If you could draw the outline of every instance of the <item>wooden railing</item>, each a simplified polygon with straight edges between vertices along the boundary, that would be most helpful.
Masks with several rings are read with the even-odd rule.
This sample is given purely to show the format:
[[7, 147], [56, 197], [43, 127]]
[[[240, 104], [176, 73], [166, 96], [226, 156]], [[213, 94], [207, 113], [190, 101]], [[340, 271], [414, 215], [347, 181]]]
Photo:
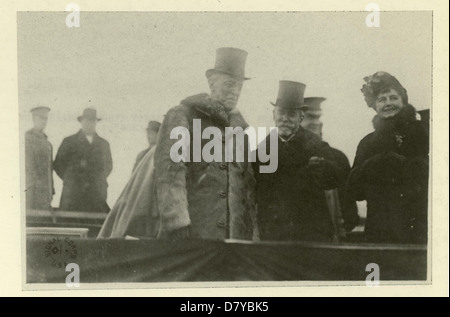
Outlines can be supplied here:
[[[96, 237], [102, 226], [106, 218], [107, 214], [103, 213], [82, 212], [76, 211], [67, 211], [31, 210], [27, 210], [26, 215], [26, 224], [28, 228], [45, 228], [49, 231], [49, 228], [67, 228], [66, 232], [71, 232], [75, 229], [88, 229], [87, 237]], [[58, 230], [64, 233], [64, 229]], [[57, 231], [53, 230], [56, 235]]]
[[107, 213], [94, 213], [90, 212], [72, 211], [64, 211], [56, 210], [58, 211], [40, 210], [33, 210], [31, 209], [26, 212], [27, 217], [36, 217], [40, 218], [49, 217], [55, 220], [55, 221], [65, 219], [69, 219], [92, 220], [97, 220], [102, 222], [106, 219]]

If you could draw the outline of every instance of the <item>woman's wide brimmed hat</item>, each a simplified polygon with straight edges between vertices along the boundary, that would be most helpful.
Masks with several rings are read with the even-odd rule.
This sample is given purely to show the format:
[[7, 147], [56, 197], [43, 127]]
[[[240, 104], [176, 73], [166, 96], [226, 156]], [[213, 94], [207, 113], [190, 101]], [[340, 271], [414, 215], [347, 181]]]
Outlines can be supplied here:
[[95, 109], [89, 108], [84, 109], [84, 110], [82, 115], [77, 117], [77, 120], [80, 121], [83, 119], [100, 121], [102, 119], [97, 117], [97, 112]]
[[391, 88], [397, 91], [402, 98], [404, 104], [408, 104], [408, 98], [407, 91], [395, 77], [388, 73], [383, 71], [379, 71], [370, 76], [364, 77], [365, 84], [362, 86], [361, 91], [365, 98], [365, 100], [368, 106], [374, 108], [375, 106], [375, 101], [378, 95], [384, 90]]
[[272, 105], [276, 107], [291, 109], [301, 109], [305, 110], [309, 107], [304, 102], [304, 93], [306, 85], [302, 83], [293, 81], [281, 80], [279, 83], [279, 89], [277, 98], [276, 103], [271, 102]]
[[248, 53], [245, 51], [240, 49], [228, 47], [223, 47], [216, 50], [216, 60], [214, 68], [210, 69], [206, 71], [206, 77], [209, 78], [212, 74], [216, 73], [220, 73], [227, 74], [242, 80], [249, 80], [250, 78], [245, 77], [245, 66], [246, 60]]

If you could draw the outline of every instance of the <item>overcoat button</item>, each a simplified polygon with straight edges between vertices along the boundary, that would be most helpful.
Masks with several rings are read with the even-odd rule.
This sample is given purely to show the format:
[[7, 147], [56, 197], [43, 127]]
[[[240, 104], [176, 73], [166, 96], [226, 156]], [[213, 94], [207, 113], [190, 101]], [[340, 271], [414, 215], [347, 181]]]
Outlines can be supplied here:
[[227, 197], [227, 193], [225, 192], [220, 192], [220, 194], [219, 194], [221, 198], [226, 198]]
[[223, 170], [227, 169], [227, 164], [223, 163], [222, 162], [219, 166], [220, 169]]
[[217, 223], [217, 226], [220, 228], [224, 228], [225, 226], [225, 222], [221, 220], [220, 219]]

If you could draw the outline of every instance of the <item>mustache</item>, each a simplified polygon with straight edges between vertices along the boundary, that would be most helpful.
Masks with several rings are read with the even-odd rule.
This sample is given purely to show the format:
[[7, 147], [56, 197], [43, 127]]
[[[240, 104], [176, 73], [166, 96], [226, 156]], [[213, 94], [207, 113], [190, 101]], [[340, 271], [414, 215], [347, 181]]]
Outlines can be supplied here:
[[295, 125], [290, 123], [280, 123], [279, 122], [278, 127], [293, 128], [295, 127]]

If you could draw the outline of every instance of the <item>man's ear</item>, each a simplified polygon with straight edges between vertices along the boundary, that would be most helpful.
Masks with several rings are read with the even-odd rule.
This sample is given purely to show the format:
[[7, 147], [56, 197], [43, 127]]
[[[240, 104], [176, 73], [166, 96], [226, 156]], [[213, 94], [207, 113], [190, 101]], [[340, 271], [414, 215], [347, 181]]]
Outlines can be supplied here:
[[208, 79], [208, 85], [211, 90], [213, 85], [213, 80], [212, 82], [211, 77], [208, 77], [207, 81]]
[[305, 115], [303, 110], [299, 110], [299, 122], [300, 124], [303, 120]]
[[212, 92], [212, 90], [213, 88], [215, 83], [217, 80], [217, 74], [212, 74], [207, 78], [209, 87]]

